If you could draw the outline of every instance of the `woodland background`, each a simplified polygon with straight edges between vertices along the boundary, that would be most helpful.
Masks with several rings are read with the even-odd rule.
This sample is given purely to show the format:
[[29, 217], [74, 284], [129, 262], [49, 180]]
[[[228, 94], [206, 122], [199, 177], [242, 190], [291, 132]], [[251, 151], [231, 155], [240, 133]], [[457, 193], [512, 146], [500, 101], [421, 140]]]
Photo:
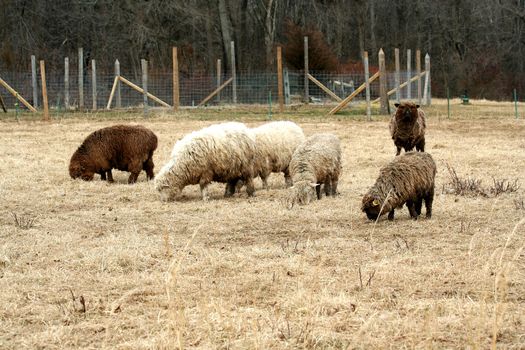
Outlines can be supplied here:
[[0, 0], [0, 69], [11, 71], [29, 71], [31, 54], [45, 60], [50, 69], [62, 69], [64, 56], [75, 57], [78, 48], [83, 47], [87, 70], [91, 59], [96, 58], [99, 71], [112, 70], [114, 60], [119, 59], [122, 65], [140, 72], [140, 58], [147, 58], [153, 71], [167, 71], [171, 69], [171, 46], [178, 46], [181, 73], [215, 71], [216, 59], [222, 59], [224, 71], [228, 71], [230, 58], [229, 43], [235, 40], [237, 70], [250, 72], [275, 70], [275, 46], [282, 45], [286, 65], [291, 69], [301, 70], [303, 66], [303, 36], [309, 36], [309, 67], [311, 71], [362, 71], [361, 54], [365, 49], [370, 52], [372, 66], [377, 64], [377, 50], [385, 49], [388, 69], [393, 69], [393, 48], [401, 49], [402, 66], [406, 66], [406, 49], [421, 50], [423, 55], [428, 52], [432, 58], [432, 92], [434, 96], [445, 96], [447, 87], [456, 96], [467, 90], [471, 98], [510, 99], [513, 89], [525, 91], [525, 0], [423, 0], [419, 1], [341, 0], [190, 0], [180, 1], [158, 0], [141, 1], [121, 0], [56, 0], [52, 1], [30, 0]]

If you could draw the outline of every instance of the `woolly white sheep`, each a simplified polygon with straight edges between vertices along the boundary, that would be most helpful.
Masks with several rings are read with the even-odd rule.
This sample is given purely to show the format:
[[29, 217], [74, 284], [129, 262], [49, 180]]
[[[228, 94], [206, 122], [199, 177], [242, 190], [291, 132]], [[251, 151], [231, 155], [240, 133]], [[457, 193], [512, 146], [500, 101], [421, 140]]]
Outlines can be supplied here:
[[255, 135], [256, 147], [254, 170], [254, 177], [260, 176], [263, 184], [263, 188], [268, 189], [267, 179], [272, 172], [277, 173], [283, 172], [285, 177], [285, 182], [288, 188], [293, 184], [289, 173], [289, 165], [294, 151], [305, 139], [303, 131], [298, 125], [290, 121], [277, 121], [264, 124], [258, 127], [251, 129]]
[[324, 184], [324, 191], [327, 196], [337, 194], [337, 190], [338, 180], [342, 170], [341, 161], [341, 153], [340, 140], [336, 135], [327, 133], [313, 135], [307, 138], [295, 151], [293, 155], [289, 166], [293, 184], [289, 191], [288, 206], [293, 206], [297, 201], [300, 204], [307, 204], [313, 199], [316, 193], [319, 200], [321, 197], [321, 184]]
[[212, 181], [228, 183], [225, 196], [232, 196], [237, 180], [242, 180], [246, 185], [246, 190], [249, 196], [254, 195], [253, 174], [253, 166], [255, 150], [255, 140], [253, 134], [243, 123], [229, 122], [215, 125], [190, 133], [176, 143], [171, 154], [171, 158], [160, 171], [155, 178], [155, 189], [160, 192], [161, 200], [168, 201], [173, 200], [180, 196], [181, 192], [185, 186], [199, 184], [203, 200], [209, 200], [207, 187]]

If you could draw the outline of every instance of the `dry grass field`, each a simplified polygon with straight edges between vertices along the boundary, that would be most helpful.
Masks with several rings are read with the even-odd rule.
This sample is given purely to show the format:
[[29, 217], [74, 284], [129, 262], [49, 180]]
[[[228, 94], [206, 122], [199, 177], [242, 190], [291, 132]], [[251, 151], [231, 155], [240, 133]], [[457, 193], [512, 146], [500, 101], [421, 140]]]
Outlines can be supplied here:
[[[263, 123], [267, 113], [264, 107], [242, 107], [235, 109], [186, 110], [176, 114], [154, 113], [146, 120], [139, 111], [65, 115], [48, 123], [33, 121], [26, 114], [18, 124], [13, 116], [0, 118], [0, 349], [66, 349], [70, 348], [115, 349], [198, 348], [207, 349], [332, 348], [339, 349], [486, 348], [524, 349], [525, 341], [525, 120], [514, 120], [512, 104], [477, 101], [471, 106], [461, 106], [455, 101], [451, 120], [446, 118], [446, 102], [436, 101], [428, 111], [427, 148], [438, 164], [433, 219], [410, 220], [407, 208], [397, 211], [393, 223], [383, 217], [374, 225], [360, 210], [361, 197], [374, 182], [381, 166], [392, 160], [396, 151], [388, 132], [387, 117], [375, 116], [372, 122], [350, 112], [336, 117], [322, 117], [327, 109], [301, 108], [273, 118], [295, 120], [307, 134], [331, 131], [341, 137], [344, 155], [339, 195], [287, 210], [280, 201], [286, 193], [283, 176], [271, 175], [269, 191], [262, 190], [258, 179], [256, 197], [248, 198], [245, 193], [224, 200], [222, 184], [212, 184], [210, 202], [201, 202], [198, 186], [188, 186], [179, 202], [162, 203], [143, 172], [134, 186], [126, 184], [128, 173], [114, 172], [115, 184], [101, 182], [98, 176], [91, 182], [70, 179], [67, 169], [72, 152], [91, 131], [118, 123], [140, 123], [152, 129], [160, 139], [154, 158], [157, 172], [167, 160], [175, 141], [186, 133], [222, 120], [237, 119], [253, 126]], [[464, 179], [480, 180], [487, 190], [495, 180], [518, 180], [519, 190], [496, 195], [455, 195], [451, 190], [448, 163]]]

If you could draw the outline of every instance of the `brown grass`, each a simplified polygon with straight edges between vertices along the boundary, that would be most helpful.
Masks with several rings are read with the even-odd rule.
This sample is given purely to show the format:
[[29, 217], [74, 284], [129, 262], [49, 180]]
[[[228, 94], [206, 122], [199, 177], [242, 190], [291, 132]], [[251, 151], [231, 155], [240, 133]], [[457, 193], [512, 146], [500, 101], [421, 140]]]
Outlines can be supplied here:
[[[224, 185], [212, 184], [210, 202], [201, 202], [197, 185], [186, 188], [181, 202], [162, 203], [143, 173], [136, 185], [126, 185], [127, 173], [115, 172], [115, 183], [72, 181], [66, 171], [71, 154], [90, 131], [119, 122], [138, 122], [152, 129], [159, 137], [159, 147], [154, 158], [157, 172], [167, 159], [175, 141], [188, 132], [231, 117], [258, 126], [266, 117], [266, 108], [187, 110], [175, 115], [164, 112], [144, 121], [139, 113], [67, 115], [50, 123], [35, 122], [24, 116], [19, 124], [12, 118], [0, 121], [0, 337], [1, 349], [40, 348], [146, 349], [157, 348], [478, 348], [525, 348], [525, 233], [522, 208], [523, 189], [490, 197], [463, 197], [438, 191], [449, 180], [445, 164], [450, 164], [460, 174], [492, 184], [492, 178], [525, 180], [525, 121], [513, 119], [513, 105], [474, 101], [472, 106], [455, 106], [451, 121], [446, 119], [446, 104], [438, 100], [428, 111], [427, 149], [438, 163], [433, 219], [410, 220], [406, 208], [397, 213], [394, 223], [382, 218], [376, 223], [369, 222], [360, 210], [361, 197], [374, 182], [380, 167], [393, 158], [396, 149], [389, 137], [386, 117], [375, 117], [373, 123], [345, 114], [330, 118], [321, 116], [327, 109], [300, 108], [279, 118], [296, 120], [307, 133], [334, 131], [342, 140], [344, 156], [338, 196], [288, 210], [280, 202], [285, 193], [283, 176], [272, 175], [268, 192], [259, 188], [254, 199], [243, 194], [230, 199], [222, 198]], [[16, 223], [12, 215], [36, 219], [25, 229]]]

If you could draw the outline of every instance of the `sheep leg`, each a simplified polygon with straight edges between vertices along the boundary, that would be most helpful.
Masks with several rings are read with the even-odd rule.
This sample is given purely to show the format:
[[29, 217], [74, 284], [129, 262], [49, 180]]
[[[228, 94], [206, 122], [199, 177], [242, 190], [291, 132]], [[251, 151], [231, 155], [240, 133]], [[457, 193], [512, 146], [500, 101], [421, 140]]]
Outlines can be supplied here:
[[331, 179], [328, 177], [324, 183], [324, 191], [326, 196], [330, 196], [332, 191], [331, 188]]
[[101, 177], [101, 181], [106, 181], [106, 173], [107, 172], [103, 171], [99, 173]]
[[432, 215], [432, 206], [434, 193], [434, 189], [433, 188], [425, 198], [426, 214], [426, 218], [430, 219]]
[[246, 190], [246, 191], [249, 197], [254, 196], [255, 190], [254, 184], [253, 182], [253, 178], [249, 177], [245, 179], [243, 179], [244, 184], [245, 182]]
[[264, 189], [268, 190], [269, 188], [268, 189], [268, 184], [267, 180], [268, 178], [267, 174], [266, 176], [261, 174], [260, 176], [262, 181], [263, 187], [262, 185], [263, 189]]
[[111, 183], [115, 182], [114, 181], [113, 177], [112, 176], [112, 172], [110, 168], [106, 173], [107, 173], [107, 179], [108, 179], [107, 181]]
[[317, 199], [320, 200], [321, 198], [321, 184], [317, 184], [315, 188], [316, 189]]
[[397, 153], [396, 151], [396, 156], [399, 156], [401, 152], [401, 147], [397, 146], [396, 145]]
[[152, 160], [152, 158], [148, 158], [143, 164], [143, 168], [147, 175], [147, 179], [150, 180], [151, 180], [154, 178], [154, 174], [153, 170], [154, 168], [154, 164]]
[[283, 171], [285, 179], [285, 183], [287, 188], [291, 187], [293, 184], [293, 182], [288, 169], [287, 169]]
[[128, 167], [128, 171], [131, 173], [128, 179], [128, 184], [132, 184], [136, 182], [139, 175], [142, 170], [142, 162], [135, 160], [133, 161], [132, 161]]
[[331, 184], [331, 188], [332, 196], [336, 196], [338, 194], [337, 189], [338, 183], [338, 179], [336, 178], [332, 178]]
[[416, 150], [419, 151], [424, 152], [425, 142], [424, 138], [423, 140], [420, 141], [416, 146]]
[[198, 185], [200, 185], [200, 187], [202, 198], [203, 201], [207, 201], [209, 200], [208, 187], [208, 183], [204, 183], [202, 182]]
[[236, 190], [236, 186], [238, 181], [239, 180], [235, 179], [227, 182], [225, 192], [224, 197], [232, 197], [234, 194]]
[[418, 197], [415, 203], [415, 210], [417, 215], [419, 216], [421, 213], [422, 203], [423, 199], [422, 197]]
[[418, 215], [415, 208], [415, 203], [412, 201], [407, 201], [406, 204], [408, 208], [410, 215], [412, 219], [417, 220]]
[[394, 219], [394, 209], [393, 209], [389, 212], [388, 216], [388, 220], [390, 221], [393, 221]]

